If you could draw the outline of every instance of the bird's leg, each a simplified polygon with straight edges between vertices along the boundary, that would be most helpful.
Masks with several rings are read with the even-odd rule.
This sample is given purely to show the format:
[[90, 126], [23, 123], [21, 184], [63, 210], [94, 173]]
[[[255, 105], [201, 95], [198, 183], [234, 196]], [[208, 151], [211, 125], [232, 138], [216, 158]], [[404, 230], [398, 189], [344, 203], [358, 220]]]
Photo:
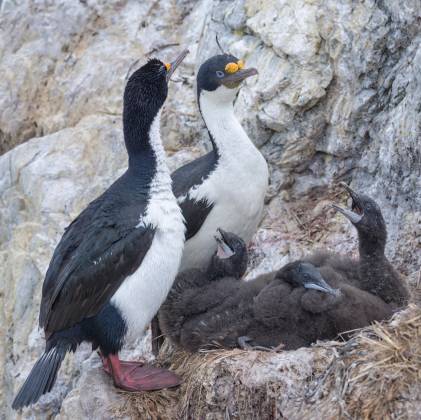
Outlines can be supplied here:
[[151, 323], [151, 330], [152, 352], [155, 357], [156, 356], [158, 355], [161, 347], [162, 347], [164, 340], [161, 329], [160, 328], [158, 316], [157, 314], [152, 320]]
[[103, 355], [101, 351], [99, 351], [97, 352], [101, 359], [104, 371], [108, 374], [110, 375], [112, 374], [108, 358], [107, 357]]
[[278, 352], [284, 349], [285, 345], [284, 343], [280, 343], [280, 344], [272, 349], [273, 352]]
[[132, 392], [147, 391], [157, 390], [177, 386], [181, 383], [181, 379], [175, 374], [165, 369], [146, 365], [142, 362], [119, 361], [120, 360], [117, 354], [111, 354], [106, 357], [115, 386], [124, 390]]
[[251, 346], [248, 344], [246, 343], [252, 340], [251, 339], [251, 338], [247, 336], [240, 336], [242, 337], [238, 337], [237, 341], [240, 348], [244, 350], [249, 350]]
[[[100, 357], [102, 362], [104, 371], [108, 374], [111, 375], [112, 375], [109, 359], [106, 355], [105, 357], [101, 351], [97, 351], [97, 353]], [[134, 363], [141, 365], [145, 363], [142, 361], [132, 362], [128, 361], [120, 360], [120, 364], [123, 366], [127, 365], [131, 365]]]
[[246, 336], [242, 336], [237, 339], [238, 345], [239, 345], [241, 349], [246, 350], [265, 351], [273, 351], [273, 349], [271, 348], [260, 346], [252, 346], [247, 343], [252, 340], [250, 337]]

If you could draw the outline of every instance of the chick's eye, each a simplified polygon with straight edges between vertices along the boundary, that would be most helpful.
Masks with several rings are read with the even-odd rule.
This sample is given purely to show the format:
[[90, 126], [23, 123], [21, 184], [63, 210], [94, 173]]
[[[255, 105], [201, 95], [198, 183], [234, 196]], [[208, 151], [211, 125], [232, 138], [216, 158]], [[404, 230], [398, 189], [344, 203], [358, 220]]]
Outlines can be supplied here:
[[220, 78], [224, 77], [224, 72], [220, 71], [216, 71], [216, 74], [218, 78]]

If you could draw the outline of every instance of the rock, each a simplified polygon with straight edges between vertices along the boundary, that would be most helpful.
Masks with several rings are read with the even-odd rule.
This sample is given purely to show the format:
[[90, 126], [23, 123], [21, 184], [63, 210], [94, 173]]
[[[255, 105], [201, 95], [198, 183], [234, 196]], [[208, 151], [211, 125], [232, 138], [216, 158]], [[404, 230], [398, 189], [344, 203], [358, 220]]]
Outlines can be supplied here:
[[[236, 99], [235, 112], [270, 164], [271, 176], [264, 220], [251, 246], [252, 256], [248, 277], [274, 269], [316, 247], [324, 246], [348, 254], [356, 253], [356, 236], [352, 226], [320, 204], [344, 198], [334, 186], [341, 179], [373, 196], [381, 206], [388, 225], [389, 236], [387, 254], [401, 273], [413, 276], [420, 266], [421, 174], [420, 126], [421, 68], [421, 36], [419, 32], [419, 2], [415, 0], [382, 2], [262, 0], [176, 0], [132, 2], [126, 0], [59, 2], [0, 1], [0, 155], [0, 368], [0, 411], [5, 419], [19, 416], [10, 409], [12, 398], [43, 349], [43, 337], [37, 326], [42, 281], [54, 248], [66, 226], [83, 208], [125, 170], [126, 162], [121, 123], [122, 95], [126, 78], [150, 55], [171, 60], [181, 48], [188, 47], [191, 52], [174, 78], [162, 120], [162, 133], [173, 169], [208, 150], [209, 142], [195, 102], [194, 75], [200, 62], [219, 51], [214, 39], [217, 33], [222, 47], [260, 70], [258, 77], [248, 79]], [[116, 417], [106, 402], [119, 404], [126, 397], [117, 394], [99, 369], [97, 359], [86, 346], [64, 362], [55, 390], [22, 414], [22, 418]], [[306, 350], [278, 356], [293, 368], [302, 361], [305, 368]], [[147, 341], [132, 347], [127, 357], [150, 356]], [[293, 383], [284, 389], [286, 397], [295, 390]]]
[[[117, 0], [110, 2], [97, 1], [72, 3], [60, 1], [56, 7], [44, 6], [40, 3], [33, 5], [24, 2], [3, 12], [0, 27], [2, 32], [0, 48], [2, 79], [0, 83], [0, 103], [2, 111], [0, 122], [2, 128], [0, 132], [1, 152], [32, 137], [51, 133], [66, 127], [74, 126], [84, 116], [92, 114], [102, 114], [121, 115], [122, 97], [125, 81], [138, 64], [141, 57], [158, 52], [162, 58], [174, 57], [176, 49], [168, 50], [168, 46], [179, 44], [177, 31], [169, 31], [169, 27], [178, 26], [184, 10], [171, 1], [155, 3], [151, 1], [140, 4]], [[189, 127], [193, 112], [194, 93], [189, 89], [179, 87], [180, 95], [186, 100], [178, 101], [187, 111], [185, 126]], [[185, 42], [196, 42], [200, 25], [192, 26], [187, 18], [181, 26]], [[150, 22], [162, 15], [166, 17], [162, 25], [157, 26]], [[184, 65], [191, 68], [187, 75], [191, 77], [194, 70], [190, 57]]]

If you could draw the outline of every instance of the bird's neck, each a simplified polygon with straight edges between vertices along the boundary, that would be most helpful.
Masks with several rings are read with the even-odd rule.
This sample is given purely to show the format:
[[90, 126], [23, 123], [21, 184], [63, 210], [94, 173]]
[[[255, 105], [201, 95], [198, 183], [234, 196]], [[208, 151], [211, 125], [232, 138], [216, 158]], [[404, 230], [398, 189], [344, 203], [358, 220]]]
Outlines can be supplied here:
[[[379, 268], [383, 265], [386, 260], [385, 256], [384, 251], [381, 247], [371, 247], [367, 245], [362, 245], [360, 239], [359, 254], [359, 262], [360, 260], [359, 268], [361, 276], [362, 282], [365, 283], [370, 284], [375, 281], [373, 277], [378, 277], [373, 275], [374, 273], [378, 273]], [[372, 286], [363, 288], [367, 289]]]
[[206, 271], [206, 275], [209, 281], [214, 281], [219, 279], [229, 274], [226, 273], [226, 268], [223, 262], [214, 255], [213, 255], [211, 260]]
[[389, 268], [390, 265], [385, 255], [385, 241], [382, 240], [376, 237], [371, 237], [360, 232], [359, 233], [359, 269], [361, 281], [361, 285], [364, 290], [382, 297], [384, 290], [388, 288], [388, 285], [386, 284], [387, 278], [385, 271]]
[[240, 155], [247, 153], [254, 153], [258, 151], [235, 116], [234, 111], [233, 102], [229, 100], [217, 101], [212, 92], [202, 91], [199, 97], [199, 107], [204, 121], [209, 132], [214, 150], [219, 157], [230, 156], [236, 156], [240, 158]]
[[362, 232], [358, 232], [359, 242], [359, 250], [360, 260], [375, 261], [381, 261], [385, 256], [385, 250], [386, 240], [376, 235], [370, 236], [371, 235], [366, 235]]
[[129, 157], [129, 168], [133, 161], [135, 161], [144, 156], [150, 155], [153, 148], [152, 141], [154, 140], [152, 137], [154, 131], [159, 133], [159, 128], [160, 110], [149, 110], [134, 101], [126, 100], [125, 99], [123, 113], [123, 127], [125, 144]]
[[160, 121], [161, 111], [159, 111], [152, 120], [147, 121], [138, 119], [131, 115], [124, 119], [124, 132], [125, 142], [129, 157], [129, 170], [132, 174], [144, 177], [148, 175], [152, 178], [152, 174], [159, 173], [161, 182], [170, 183], [169, 169], [166, 163], [166, 156], [160, 134]]

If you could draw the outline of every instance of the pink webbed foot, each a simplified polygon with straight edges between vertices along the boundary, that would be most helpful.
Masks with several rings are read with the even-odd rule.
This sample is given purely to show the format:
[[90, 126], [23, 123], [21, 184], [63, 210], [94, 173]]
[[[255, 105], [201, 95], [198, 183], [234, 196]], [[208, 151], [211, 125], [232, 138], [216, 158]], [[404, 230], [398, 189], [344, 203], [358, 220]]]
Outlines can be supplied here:
[[112, 376], [114, 381], [115, 386], [121, 389], [132, 392], [159, 390], [161, 389], [174, 387], [180, 385], [181, 381], [180, 377], [172, 372], [165, 369], [146, 365], [142, 362], [120, 361], [117, 355], [110, 355], [104, 359], [109, 362], [107, 369], [103, 359], [104, 370]]
[[[101, 352], [98, 352], [99, 357], [100, 356], [104, 370], [108, 375], [113, 376], [111, 365], [111, 364], [108, 357], [102, 355]], [[140, 366], [143, 366], [144, 362], [138, 361], [134, 362], [128, 361], [119, 360], [119, 362], [122, 367], [132, 365], [135, 363]]]

